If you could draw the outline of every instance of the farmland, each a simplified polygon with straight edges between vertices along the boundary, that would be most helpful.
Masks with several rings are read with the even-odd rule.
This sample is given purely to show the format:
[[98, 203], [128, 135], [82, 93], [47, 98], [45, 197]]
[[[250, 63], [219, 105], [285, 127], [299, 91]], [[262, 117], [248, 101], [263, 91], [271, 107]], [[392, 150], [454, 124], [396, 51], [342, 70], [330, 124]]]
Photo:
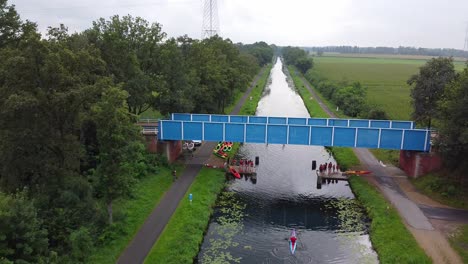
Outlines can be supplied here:
[[[400, 120], [406, 120], [410, 119], [411, 108], [410, 99], [410, 89], [406, 82], [410, 76], [418, 72], [418, 68], [424, 64], [427, 60], [421, 59], [394, 58], [382, 57], [368, 57], [364, 58], [356, 57], [324, 57], [314, 57], [314, 69], [320, 76], [335, 82], [346, 81], [352, 82], [358, 81], [368, 88], [367, 97], [367, 101], [371, 104], [380, 106], [384, 110], [385, 110], [391, 119]], [[457, 70], [461, 70], [464, 66], [463, 61], [456, 61], [455, 66]]]

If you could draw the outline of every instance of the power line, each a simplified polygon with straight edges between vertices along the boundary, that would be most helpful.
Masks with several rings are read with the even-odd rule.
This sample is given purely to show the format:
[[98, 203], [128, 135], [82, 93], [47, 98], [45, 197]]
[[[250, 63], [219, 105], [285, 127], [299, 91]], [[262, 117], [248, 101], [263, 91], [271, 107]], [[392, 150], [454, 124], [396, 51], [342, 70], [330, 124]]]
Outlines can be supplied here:
[[202, 34], [202, 38], [209, 38], [211, 37], [219, 34], [219, 21], [218, 17], [217, 0], [205, 0], [204, 5], [203, 17]]

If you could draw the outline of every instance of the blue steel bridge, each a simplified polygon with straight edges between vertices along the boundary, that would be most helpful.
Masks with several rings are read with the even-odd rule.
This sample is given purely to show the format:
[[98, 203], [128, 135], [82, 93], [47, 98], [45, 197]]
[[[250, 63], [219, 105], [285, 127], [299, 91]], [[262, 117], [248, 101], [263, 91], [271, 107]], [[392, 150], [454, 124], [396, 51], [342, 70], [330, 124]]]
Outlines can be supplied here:
[[331, 146], [365, 148], [376, 148], [402, 150], [429, 151], [431, 131], [426, 129], [415, 129], [414, 122], [410, 121], [377, 120], [357, 119], [315, 118], [281, 117], [226, 115], [173, 113], [169, 120], [159, 120], [158, 125], [158, 140], [192, 140], [215, 141], [227, 141], [249, 143], [280, 144]]

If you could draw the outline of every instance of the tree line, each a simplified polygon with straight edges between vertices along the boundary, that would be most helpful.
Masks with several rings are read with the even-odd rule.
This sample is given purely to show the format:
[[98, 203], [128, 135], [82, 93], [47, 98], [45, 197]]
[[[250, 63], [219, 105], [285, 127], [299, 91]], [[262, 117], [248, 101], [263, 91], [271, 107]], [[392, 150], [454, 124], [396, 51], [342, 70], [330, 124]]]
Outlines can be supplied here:
[[420, 125], [426, 127], [431, 128], [435, 127], [437, 135], [434, 141], [434, 146], [441, 155], [443, 159], [445, 167], [457, 176], [465, 176], [468, 169], [468, 161], [466, 158], [468, 154], [468, 62], [462, 72], [456, 72], [452, 58], [445, 58], [439, 57], [430, 60], [420, 68], [418, 73], [414, 75], [408, 80], [408, 84], [411, 85], [411, 96], [413, 108], [412, 118]]
[[416, 55], [442, 57], [457, 57], [468, 58], [468, 51], [461, 50], [457, 49], [445, 48], [424, 48], [408, 47], [400, 46], [396, 48], [392, 47], [369, 47], [347, 46], [326, 46], [324, 47], [304, 47], [304, 50], [311, 52], [315, 52], [319, 54], [323, 54], [325, 52], [343, 53], [358, 54], [377, 54], [400, 55]]
[[13, 5], [9, 5], [6, 0], [0, 0], [0, 226], [0, 263], [84, 263], [95, 246], [107, 243], [119, 232], [114, 224], [113, 204], [117, 199], [131, 197], [135, 183], [144, 178], [158, 173], [159, 168], [166, 165], [163, 159], [146, 153], [140, 130], [135, 124], [139, 114], [151, 108], [164, 114], [175, 112], [220, 113], [233, 101], [233, 95], [240, 91], [244, 91], [261, 66], [271, 60], [273, 48], [263, 42], [246, 45], [233, 43], [229, 40], [218, 37], [202, 40], [192, 39], [186, 36], [168, 39], [158, 23], [151, 23], [139, 17], [126, 16], [95, 20], [91, 27], [81, 32], [70, 34], [64, 25], [49, 29], [45, 37], [40, 34], [35, 23], [21, 20]]
[[281, 52], [286, 64], [295, 66], [304, 76], [304, 77], [320, 91], [324, 97], [340, 107], [345, 114], [351, 117], [355, 117], [377, 119], [387, 119], [387, 114], [376, 106], [372, 106], [366, 103], [365, 100], [367, 89], [358, 82], [349, 83], [346, 81], [335, 83], [322, 78], [313, 71], [313, 60], [304, 49], [297, 47], [282, 47]]

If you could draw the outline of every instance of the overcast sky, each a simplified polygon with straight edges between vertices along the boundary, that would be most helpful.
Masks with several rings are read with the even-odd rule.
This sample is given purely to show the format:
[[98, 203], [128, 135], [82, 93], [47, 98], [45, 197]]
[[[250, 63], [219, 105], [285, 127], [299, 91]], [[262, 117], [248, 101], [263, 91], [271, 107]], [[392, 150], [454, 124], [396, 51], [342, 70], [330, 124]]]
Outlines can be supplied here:
[[[279, 45], [308, 46], [343, 45], [372, 46], [407, 46], [437, 48], [452, 48], [463, 49], [465, 36], [468, 24], [468, 0], [291, 0], [287, 1], [271, 0], [218, 0], [220, 35], [235, 42], [251, 43], [261, 40]], [[159, 22], [169, 37], [177, 37], [185, 34], [193, 38], [201, 38], [203, 15], [203, 0], [82, 0], [78, 1], [60, 0], [9, 0], [9, 4], [15, 4], [22, 18], [37, 22], [42, 33], [49, 26], [57, 26], [61, 23], [65, 24], [71, 32], [81, 31], [92, 26], [92, 21], [101, 17], [108, 18], [114, 14], [140, 16], [151, 22]]]

